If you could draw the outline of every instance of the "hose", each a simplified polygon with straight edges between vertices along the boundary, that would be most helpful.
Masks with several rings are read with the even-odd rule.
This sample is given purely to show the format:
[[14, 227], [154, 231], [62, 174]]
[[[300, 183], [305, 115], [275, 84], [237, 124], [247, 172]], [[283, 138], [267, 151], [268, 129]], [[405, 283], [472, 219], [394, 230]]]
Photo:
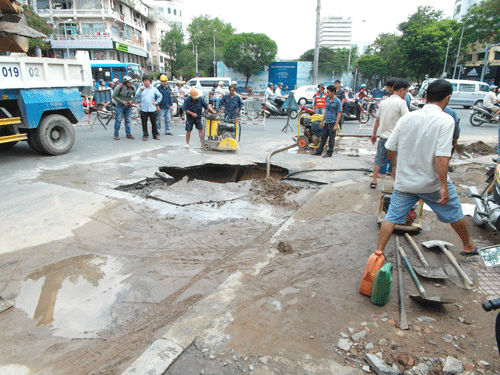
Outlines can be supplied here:
[[295, 142], [294, 144], [278, 149], [275, 150], [269, 153], [266, 159], [266, 178], [269, 178], [270, 176], [270, 160], [272, 156], [276, 153], [282, 152], [294, 147], [298, 147], [298, 146]]
[[367, 168], [345, 168], [343, 169], [339, 168], [337, 169], [314, 169], [299, 171], [294, 172], [282, 178], [283, 179], [288, 179], [292, 176], [300, 173], [315, 172], [328, 172], [347, 171], [351, 171], [368, 172], [372, 172], [372, 170]]

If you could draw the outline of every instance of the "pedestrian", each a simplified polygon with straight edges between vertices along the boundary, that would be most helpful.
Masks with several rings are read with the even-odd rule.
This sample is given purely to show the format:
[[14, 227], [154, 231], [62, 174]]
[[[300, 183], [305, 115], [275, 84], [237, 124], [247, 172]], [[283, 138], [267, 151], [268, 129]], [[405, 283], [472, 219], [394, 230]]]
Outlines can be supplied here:
[[415, 90], [413, 86], [408, 87], [408, 91], [405, 96], [405, 101], [410, 112], [411, 111], [417, 110], [420, 109], [416, 106], [412, 104], [413, 96], [413, 94]]
[[169, 135], [172, 136], [170, 125], [171, 113], [173, 107], [172, 94], [169, 86], [168, 85], [168, 77], [164, 73], [160, 77], [160, 85], [158, 88], [159, 93], [163, 96], [159, 104], [159, 111], [157, 123], [158, 134], [161, 130], [161, 123], [164, 118], [165, 125], [165, 135]]
[[229, 94], [224, 95], [220, 101], [219, 107], [221, 112], [225, 114], [225, 118], [229, 120], [234, 120], [237, 118], [240, 111], [243, 106], [243, 102], [240, 96], [235, 94], [236, 86], [232, 85], [229, 88]]
[[344, 95], [344, 91], [341, 84], [340, 80], [336, 80], [335, 82], [336, 92], [336, 97], [340, 100], [342, 109], [342, 113], [341, 118], [339, 124], [340, 128], [343, 125], [345, 116], [344, 115], [344, 104], [345, 100]]
[[148, 118], [150, 119], [152, 127], [152, 135], [154, 139], [159, 140], [160, 136], [158, 132], [157, 116], [159, 111], [159, 104], [162, 99], [162, 95], [156, 88], [151, 86], [151, 79], [145, 75], [143, 78], [143, 86], [137, 89], [136, 96], [136, 100], [140, 102], [140, 115], [143, 133], [143, 141], [147, 141], [149, 136], [147, 126]]
[[[385, 146], [394, 166], [395, 180], [394, 187], [387, 214], [382, 222], [376, 250], [383, 251], [396, 224], [404, 224], [408, 213], [417, 201], [421, 199], [434, 211], [440, 221], [451, 224], [463, 243], [462, 256], [479, 255], [475, 246], [470, 238], [460, 202], [453, 184], [448, 178], [448, 170], [452, 147], [452, 142], [455, 125], [452, 117], [443, 112], [449, 101], [453, 90], [451, 84], [442, 78], [431, 83], [427, 89], [427, 103], [422, 110], [412, 112], [405, 115], [399, 119]], [[398, 92], [399, 84], [397, 80], [394, 86], [394, 93]]]
[[378, 137], [379, 138], [373, 171], [373, 178], [369, 188], [375, 189], [377, 186], [377, 179], [381, 166], [385, 164], [388, 158], [385, 146], [387, 140], [391, 134], [398, 120], [409, 111], [404, 98], [410, 83], [405, 79], [398, 78], [394, 82], [392, 95], [387, 99], [381, 102], [378, 115], [374, 125], [373, 134], [371, 140], [372, 144], [375, 144], [377, 140], [377, 132], [380, 126]]
[[216, 109], [219, 109], [220, 105], [219, 103], [221, 99], [224, 95], [224, 81], [219, 81], [217, 86], [214, 89], [214, 97], [213, 95], [214, 101], [214, 105]]
[[119, 141], [119, 132], [121, 124], [122, 119], [125, 118], [125, 126], [126, 138], [131, 139], [135, 139], [131, 133], [131, 120], [132, 106], [131, 106], [135, 99], [135, 90], [132, 83], [132, 78], [129, 76], [124, 76], [121, 85], [117, 84], [113, 92], [113, 96], [112, 97], [116, 104], [116, 115], [114, 129], [114, 139]]
[[326, 144], [327, 139], [329, 139], [327, 153], [322, 157], [332, 157], [335, 141], [335, 137], [339, 128], [339, 124], [342, 112], [341, 102], [336, 96], [336, 87], [333, 85], [329, 85], [326, 90], [325, 111], [325, 115], [324, 115], [320, 125], [323, 129], [321, 137], [321, 143], [317, 150], [311, 155], [321, 155]]
[[326, 101], [325, 85], [321, 82], [318, 86], [318, 90], [315, 94], [313, 98], [313, 107], [315, 111], [316, 114], [321, 114], [322, 116], [325, 112], [325, 99]]
[[186, 123], [185, 127], [186, 133], [186, 143], [185, 148], [189, 150], [189, 145], [190, 137], [193, 126], [198, 129], [200, 141], [201, 143], [204, 139], [201, 117], [203, 110], [204, 109], [216, 115], [216, 111], [209, 105], [206, 102], [200, 95], [199, 91], [193, 87], [190, 91], [190, 95], [185, 100], [183, 106], [183, 110], [186, 115]]

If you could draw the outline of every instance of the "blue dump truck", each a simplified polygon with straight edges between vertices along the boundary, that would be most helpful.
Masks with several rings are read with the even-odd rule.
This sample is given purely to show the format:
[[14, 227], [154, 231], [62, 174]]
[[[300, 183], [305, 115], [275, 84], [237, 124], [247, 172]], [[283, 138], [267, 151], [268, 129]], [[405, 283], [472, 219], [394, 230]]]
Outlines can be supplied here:
[[[75, 140], [75, 133], [73, 125], [82, 120], [84, 115], [81, 94], [90, 91], [92, 84], [90, 60], [88, 52], [78, 51], [74, 59], [62, 59], [35, 57], [29, 57], [24, 53], [28, 47], [28, 38], [44, 36], [22, 24], [22, 12], [17, 3], [9, 0], [0, 0], [0, 15], [10, 15], [8, 23], [0, 20], [0, 52], [11, 52], [9, 56], [0, 56], [0, 151], [9, 149], [20, 141], [27, 141], [30, 147], [40, 153], [48, 155], [59, 155], [69, 152]], [[11, 23], [12, 16], [19, 16], [20, 22]]]

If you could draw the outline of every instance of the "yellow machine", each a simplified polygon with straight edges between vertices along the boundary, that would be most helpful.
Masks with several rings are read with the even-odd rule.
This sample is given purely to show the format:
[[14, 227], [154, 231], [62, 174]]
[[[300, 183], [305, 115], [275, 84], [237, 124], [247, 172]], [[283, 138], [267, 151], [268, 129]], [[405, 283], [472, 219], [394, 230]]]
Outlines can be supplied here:
[[239, 149], [239, 143], [241, 134], [240, 131], [241, 130], [239, 122], [236, 120], [232, 120], [224, 119], [223, 117], [214, 115], [204, 115], [205, 125], [203, 128], [204, 134], [204, 141], [202, 141], [202, 149], [207, 150], [211, 150], [234, 151]]
[[[307, 149], [308, 147], [314, 149], [314, 150], [318, 148], [322, 136], [314, 133], [318, 133], [319, 125], [323, 119], [323, 115], [315, 114], [312, 115], [305, 113], [300, 115], [298, 119], [298, 124], [297, 144], [300, 149]], [[337, 136], [340, 130], [339, 128], [334, 136]]]
[[[419, 200], [411, 210], [407, 216], [406, 221], [404, 225], [396, 225], [394, 229], [408, 232], [417, 232], [422, 230], [421, 222], [423, 214], [423, 206], [424, 204], [422, 200]], [[377, 224], [380, 226], [387, 212], [392, 194], [392, 190], [387, 190], [382, 187], [381, 196], [378, 214]]]

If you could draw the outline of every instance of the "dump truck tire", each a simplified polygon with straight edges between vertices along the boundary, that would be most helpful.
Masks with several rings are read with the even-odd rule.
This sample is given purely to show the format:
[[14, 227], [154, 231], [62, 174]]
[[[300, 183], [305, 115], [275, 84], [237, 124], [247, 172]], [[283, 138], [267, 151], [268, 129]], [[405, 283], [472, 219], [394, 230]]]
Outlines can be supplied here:
[[37, 137], [40, 142], [40, 144], [43, 153], [50, 155], [61, 155], [66, 153], [70, 150], [74, 143], [75, 137], [75, 132], [72, 124], [67, 118], [61, 115], [56, 114], [52, 115], [48, 115], [41, 120], [37, 129]]

